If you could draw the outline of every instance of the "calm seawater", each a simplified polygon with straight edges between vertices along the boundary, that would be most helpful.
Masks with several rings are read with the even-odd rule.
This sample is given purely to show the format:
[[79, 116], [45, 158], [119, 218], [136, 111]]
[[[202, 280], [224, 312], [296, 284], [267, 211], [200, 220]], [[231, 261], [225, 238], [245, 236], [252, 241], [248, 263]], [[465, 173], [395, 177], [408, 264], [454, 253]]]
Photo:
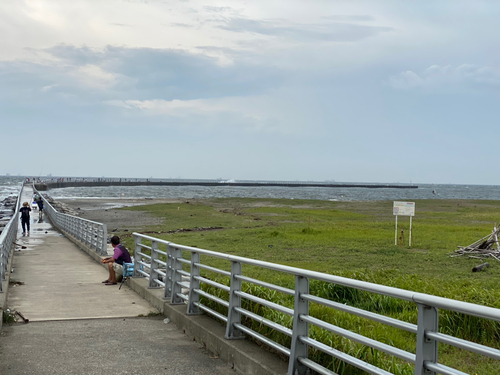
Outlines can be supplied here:
[[[500, 200], [500, 186], [486, 185], [446, 185], [416, 184], [419, 189], [359, 188], [287, 187], [245, 187], [215, 186], [148, 186], [126, 187], [115, 186], [109, 187], [96, 187], [52, 189], [48, 192], [54, 199], [89, 198], [180, 198], [191, 199], [235, 197], [303, 199], [345, 201], [396, 200], [439, 199], [473, 199]], [[17, 194], [25, 177], [12, 177], [0, 176], [0, 200], [9, 195]]]

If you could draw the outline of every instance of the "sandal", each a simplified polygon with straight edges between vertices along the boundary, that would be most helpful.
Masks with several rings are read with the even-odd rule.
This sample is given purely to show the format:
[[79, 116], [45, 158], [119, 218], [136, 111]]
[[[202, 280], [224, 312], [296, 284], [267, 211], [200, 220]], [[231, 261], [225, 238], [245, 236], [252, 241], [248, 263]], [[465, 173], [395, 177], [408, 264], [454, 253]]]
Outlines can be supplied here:
[[106, 284], [104, 283], [109, 283], [110, 281], [108, 279], [101, 282], [103, 283]]
[[117, 285], [117, 282], [108, 282], [106, 283], [104, 284], [106, 285]]

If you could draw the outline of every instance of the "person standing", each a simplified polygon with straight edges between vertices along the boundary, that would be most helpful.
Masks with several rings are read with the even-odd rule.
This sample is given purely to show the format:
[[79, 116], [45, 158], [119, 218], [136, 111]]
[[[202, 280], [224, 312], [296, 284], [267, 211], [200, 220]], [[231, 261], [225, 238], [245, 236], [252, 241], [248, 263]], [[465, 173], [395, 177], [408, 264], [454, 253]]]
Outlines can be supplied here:
[[30, 233], [30, 215], [31, 209], [28, 202], [23, 202], [23, 206], [20, 210], [21, 218], [20, 217], [23, 233], [21, 234], [25, 235], [26, 233], [26, 228], [28, 236]]
[[38, 196], [38, 200], [36, 202], [38, 206], [39, 210], [39, 216], [41, 220], [42, 218], [42, 212], [44, 208], [43, 200], [41, 196]]

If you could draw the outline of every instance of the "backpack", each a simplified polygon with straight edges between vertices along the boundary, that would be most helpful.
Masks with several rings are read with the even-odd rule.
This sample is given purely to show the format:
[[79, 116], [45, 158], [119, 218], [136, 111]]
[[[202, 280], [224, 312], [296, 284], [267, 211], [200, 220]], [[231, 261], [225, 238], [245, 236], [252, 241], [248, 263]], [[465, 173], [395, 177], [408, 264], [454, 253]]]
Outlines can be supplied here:
[[24, 207], [20, 209], [21, 213], [21, 219], [27, 219], [25, 220], [29, 219], [30, 215], [29, 217], [29, 209], [26, 207]]

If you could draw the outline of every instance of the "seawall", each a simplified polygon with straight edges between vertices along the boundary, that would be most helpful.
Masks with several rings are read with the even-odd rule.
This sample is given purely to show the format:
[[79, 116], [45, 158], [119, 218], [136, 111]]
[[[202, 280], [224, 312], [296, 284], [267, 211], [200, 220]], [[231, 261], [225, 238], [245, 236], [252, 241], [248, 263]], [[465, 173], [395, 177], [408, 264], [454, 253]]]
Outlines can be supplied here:
[[361, 188], [378, 189], [382, 188], [401, 189], [416, 189], [419, 187], [415, 185], [385, 184], [346, 184], [324, 183], [309, 183], [271, 182], [242, 182], [210, 181], [178, 181], [172, 180], [170, 181], [75, 181], [51, 182], [35, 184], [35, 189], [43, 191], [57, 188], [78, 187], [95, 187], [118, 186], [223, 186], [246, 187], [312, 187], [335, 188]]

